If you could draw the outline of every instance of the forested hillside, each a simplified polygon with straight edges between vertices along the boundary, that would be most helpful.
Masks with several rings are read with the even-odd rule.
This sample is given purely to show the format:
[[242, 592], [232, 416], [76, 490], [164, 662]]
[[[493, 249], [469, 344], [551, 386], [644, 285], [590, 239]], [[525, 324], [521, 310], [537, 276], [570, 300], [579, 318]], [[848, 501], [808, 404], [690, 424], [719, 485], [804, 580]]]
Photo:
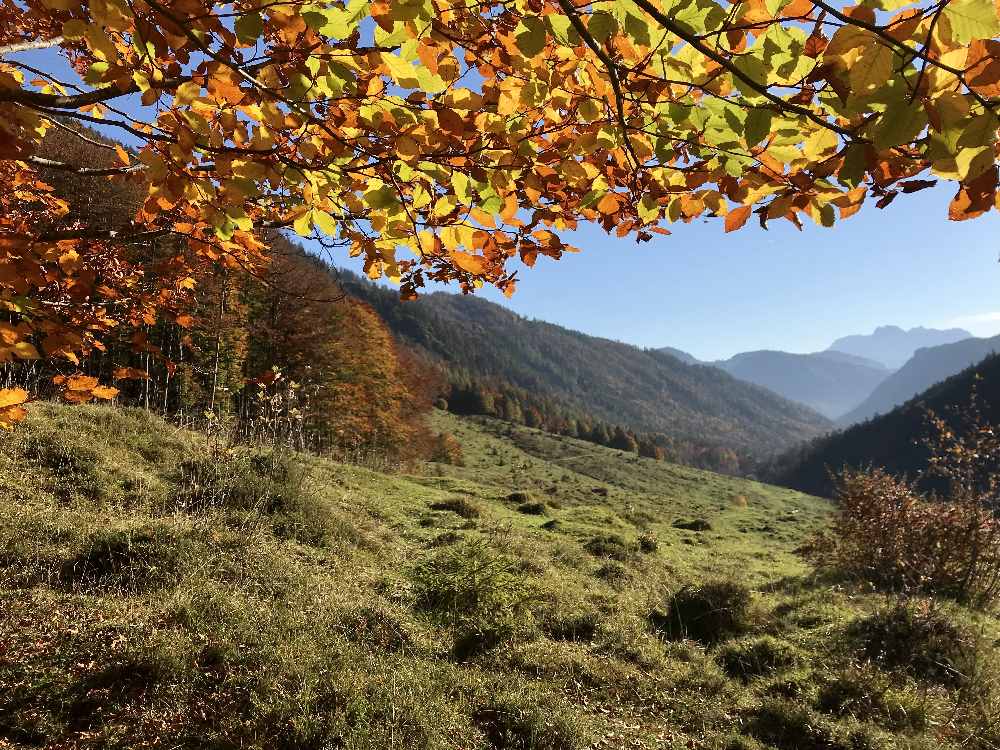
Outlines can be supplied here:
[[445, 362], [453, 382], [462, 383], [471, 379], [506, 383], [530, 393], [552, 397], [568, 407], [615, 424], [623, 423], [637, 430], [663, 433], [671, 438], [712, 444], [741, 453], [762, 456], [818, 434], [830, 424], [819, 414], [760, 387], [743, 382], [714, 367], [690, 365], [665, 352], [641, 349], [618, 342], [594, 337], [540, 321], [527, 320], [498, 305], [474, 297], [435, 293], [412, 302], [401, 302], [395, 292], [349, 274], [343, 274], [345, 289], [373, 306], [402, 341]]
[[903, 367], [880, 383], [865, 400], [838, 421], [845, 426], [871, 418], [878, 414], [884, 414], [935, 384], [984, 359], [988, 354], [1000, 351], [1000, 336], [990, 338], [967, 338], [957, 342], [919, 349]]
[[913, 477], [927, 467], [928, 451], [923, 441], [928, 435], [927, 409], [947, 418], [952, 409], [968, 407], [974, 385], [985, 409], [985, 418], [992, 424], [1000, 423], [1000, 356], [991, 355], [981, 362], [934, 386], [884, 415], [817, 439], [792, 450], [780, 457], [761, 473], [766, 480], [821, 496], [829, 496], [831, 492], [830, 470], [838, 470], [845, 466], [860, 468], [868, 466], [882, 467], [894, 474], [905, 474]]

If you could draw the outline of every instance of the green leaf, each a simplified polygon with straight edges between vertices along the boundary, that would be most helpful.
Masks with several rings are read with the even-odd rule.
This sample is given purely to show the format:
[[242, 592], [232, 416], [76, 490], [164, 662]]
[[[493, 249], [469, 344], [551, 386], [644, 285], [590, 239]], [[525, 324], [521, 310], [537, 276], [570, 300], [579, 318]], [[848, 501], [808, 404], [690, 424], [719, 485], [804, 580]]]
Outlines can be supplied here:
[[873, 93], [887, 82], [892, 74], [894, 52], [885, 44], [874, 40], [865, 50], [861, 57], [852, 65], [849, 71], [849, 79], [852, 91], [859, 95], [867, 95]]
[[579, 35], [568, 17], [560, 14], [548, 14], [545, 18], [553, 37], [561, 43], [576, 46], [579, 42]]
[[[735, 63], [735, 67], [745, 76], [760, 87], [767, 83], [767, 68], [763, 61], [754, 55], [747, 54], [738, 58]], [[749, 84], [739, 77], [733, 76], [733, 83], [747, 99], [761, 98], [760, 94]]]
[[953, 0], [945, 6], [943, 13], [950, 23], [953, 38], [957, 43], [965, 45], [976, 39], [989, 39], [1000, 35], [1000, 22], [993, 0]]
[[535, 16], [527, 16], [522, 19], [515, 30], [515, 42], [519, 50], [528, 57], [533, 57], [538, 54], [544, 49], [547, 38], [546, 24], [542, 18]]
[[918, 105], [913, 106], [907, 100], [890, 103], [884, 114], [878, 119], [873, 138], [876, 148], [885, 149], [908, 143], [917, 137], [927, 124], [927, 117], [924, 108]]
[[598, 42], [602, 43], [608, 39], [617, 31], [618, 25], [617, 20], [610, 13], [603, 11], [596, 11], [591, 16], [588, 22], [588, 30], [593, 38]]
[[789, 0], [765, 0], [765, 6], [768, 12], [772, 17], [777, 16], [781, 9], [787, 4]]
[[760, 143], [771, 131], [772, 113], [766, 109], [760, 108], [751, 109], [747, 116], [744, 128], [744, 133], [746, 140], [748, 146], [752, 147]]
[[235, 22], [235, 30], [238, 38], [241, 42], [248, 43], [252, 42], [260, 37], [263, 32], [263, 20], [259, 12], [250, 12], [239, 16]]
[[838, 174], [838, 180], [843, 184], [853, 187], [857, 187], [861, 182], [867, 170], [867, 161], [865, 151], [866, 148], [864, 144], [856, 143], [849, 146], [846, 151], [844, 161]]
[[630, 38], [638, 44], [647, 47], [652, 46], [649, 24], [645, 19], [630, 13], [625, 16], [624, 25], [624, 29]]
[[803, 145], [803, 153], [809, 160], [824, 159], [832, 155], [837, 149], [839, 145], [839, 139], [837, 134], [825, 128], [819, 128], [806, 138]]
[[368, 206], [377, 210], [385, 209], [399, 204], [399, 199], [396, 190], [390, 186], [375, 180], [377, 184], [364, 193], [363, 197]]

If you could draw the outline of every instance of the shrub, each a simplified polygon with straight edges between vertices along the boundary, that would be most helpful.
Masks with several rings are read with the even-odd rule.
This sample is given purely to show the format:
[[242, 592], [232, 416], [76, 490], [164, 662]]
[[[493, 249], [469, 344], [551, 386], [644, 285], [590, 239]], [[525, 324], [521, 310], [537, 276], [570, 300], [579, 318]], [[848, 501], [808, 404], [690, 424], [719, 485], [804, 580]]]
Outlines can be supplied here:
[[747, 732], [760, 741], [781, 750], [875, 750], [883, 746], [862, 728], [848, 729], [825, 719], [807, 707], [791, 701], [775, 699], [765, 703], [751, 714], [747, 727]]
[[519, 560], [509, 555], [493, 550], [485, 540], [480, 539], [446, 547], [419, 565], [413, 573], [417, 607], [438, 617], [455, 628], [454, 656], [462, 660], [510, 640], [518, 633], [527, 630], [531, 617], [528, 605], [536, 598], [534, 588], [529, 584]]
[[556, 609], [543, 616], [541, 623], [541, 629], [548, 637], [554, 640], [571, 641], [589, 641], [593, 639], [600, 623], [600, 615], [595, 609], [585, 609], [581, 611], [564, 612]]
[[746, 630], [748, 626], [751, 595], [749, 588], [733, 581], [721, 580], [706, 583], [696, 587], [687, 586], [675, 592], [669, 597], [663, 610], [654, 610], [649, 617], [653, 626], [666, 637], [674, 639], [689, 638], [709, 645]]
[[800, 660], [800, 654], [794, 646], [786, 641], [769, 636], [741, 640], [725, 644], [716, 655], [716, 659], [727, 675], [744, 680], [770, 674], [797, 665]]
[[736, 734], [729, 734], [719, 739], [714, 746], [718, 750], [763, 750], [762, 745], [754, 739]]
[[445, 614], [449, 620], [464, 614], [495, 610], [510, 611], [524, 607], [532, 597], [531, 590], [522, 572], [521, 564], [516, 558], [493, 550], [485, 540], [479, 539], [446, 548], [418, 566], [413, 575], [418, 608]]
[[656, 552], [659, 547], [659, 542], [657, 536], [650, 529], [642, 533], [638, 539], [639, 548], [643, 553], [650, 554]]
[[521, 504], [521, 503], [533, 502], [534, 498], [530, 492], [524, 491], [516, 491], [509, 494], [506, 498], [508, 502]]
[[456, 497], [432, 503], [429, 507], [433, 510], [453, 512], [463, 518], [468, 519], [478, 518], [482, 513], [482, 508], [477, 504], [468, 498], [461, 496]]
[[585, 550], [596, 557], [606, 558], [622, 562], [629, 560], [634, 556], [633, 546], [628, 544], [624, 538], [616, 534], [605, 534], [596, 536], [587, 541], [584, 545]]
[[473, 716], [474, 723], [484, 732], [492, 747], [507, 750], [577, 750], [585, 747], [587, 740], [582, 731], [582, 722], [578, 721], [564, 708], [551, 699], [539, 700], [512, 690], [507, 690], [491, 697], [476, 710]]
[[63, 564], [60, 574], [61, 581], [74, 588], [115, 589], [132, 593], [168, 585], [176, 581], [179, 576], [180, 562], [185, 548], [190, 545], [163, 526], [136, 530], [103, 530], [90, 537], [79, 552]]
[[436, 463], [460, 466], [464, 466], [464, 458], [461, 445], [455, 437], [445, 431], [435, 436], [432, 444], [429, 461]]
[[820, 686], [815, 703], [817, 710], [839, 717], [850, 717], [862, 721], [872, 721], [895, 730], [911, 729], [920, 730], [926, 727], [928, 720], [925, 703], [908, 693], [895, 689], [888, 678], [876, 670], [860, 666], [852, 666], [831, 677]]
[[687, 520], [683, 519], [678, 519], [671, 525], [677, 529], [701, 532], [708, 531], [712, 529], [711, 523], [703, 519], [691, 519]]
[[350, 642], [362, 645], [371, 650], [394, 653], [408, 650], [413, 647], [413, 638], [410, 631], [403, 621], [392, 612], [380, 606], [368, 604], [344, 616], [338, 625]]
[[216, 447], [204, 454], [186, 460], [180, 464], [179, 488], [172, 498], [173, 507], [197, 514], [211, 510], [235, 511], [266, 518], [275, 536], [314, 546], [323, 546], [335, 540], [344, 540], [356, 545], [364, 543], [362, 536], [350, 522], [337, 516], [329, 504], [315, 495], [309, 484], [305, 467], [294, 459], [294, 454], [276, 450], [259, 450], [245, 447], [227, 448]]
[[1000, 521], [996, 514], [996, 498], [1000, 490], [1000, 436], [981, 418], [975, 394], [971, 406], [956, 417], [962, 426], [954, 429], [937, 416], [929, 415], [934, 434], [928, 441], [930, 469], [924, 479], [946, 488], [940, 496], [922, 494], [913, 482], [891, 476], [882, 469], [855, 470], [846, 468], [835, 480], [835, 495], [840, 507], [832, 531], [814, 539], [805, 551], [815, 564], [835, 572], [859, 577], [892, 591], [946, 595], [974, 605], [986, 607], [1000, 599]]
[[863, 657], [887, 669], [903, 671], [914, 677], [952, 686], [962, 685], [971, 675], [973, 646], [968, 635], [929, 603], [903, 602], [888, 609], [877, 612], [852, 624], [849, 631], [858, 640]]
[[617, 583], [626, 580], [629, 576], [629, 572], [627, 567], [621, 563], [614, 560], [610, 560], [599, 568], [595, 573], [597, 577], [612, 583]]

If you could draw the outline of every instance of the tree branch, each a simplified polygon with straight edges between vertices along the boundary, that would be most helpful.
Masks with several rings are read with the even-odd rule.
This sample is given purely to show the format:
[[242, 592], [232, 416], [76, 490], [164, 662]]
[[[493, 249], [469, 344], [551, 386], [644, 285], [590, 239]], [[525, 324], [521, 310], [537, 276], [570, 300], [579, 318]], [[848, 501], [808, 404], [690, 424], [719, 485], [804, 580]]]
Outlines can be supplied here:
[[126, 166], [102, 168], [86, 167], [81, 167], [58, 161], [36, 156], [29, 156], [24, 161], [33, 166], [60, 171], [71, 172], [78, 175], [95, 177], [128, 174], [137, 172], [147, 168], [142, 164]]
[[[915, 49], [887, 34], [883, 28], [864, 20], [847, 16], [821, 0], [811, 0], [813, 5], [824, 10], [829, 14], [840, 21], [866, 30], [874, 34], [891, 46], [911, 56], [911, 59], [921, 59], [926, 64], [932, 65], [953, 75], [966, 86], [970, 93], [980, 104], [989, 109], [994, 109], [1000, 102], [983, 97], [969, 87], [964, 78], [966, 71], [953, 67], [934, 58], [927, 50]], [[943, 5], [934, 16], [928, 38], [929, 40], [938, 16], [943, 8]]]
[[576, 10], [569, 0], [558, 0], [559, 4], [580, 36], [606, 67], [616, 100], [617, 118], [623, 133], [623, 137], [626, 150], [634, 162], [634, 166], [638, 169], [642, 163], [635, 153], [628, 134], [628, 126], [624, 111], [624, 96], [620, 80], [617, 73], [617, 66], [607, 53], [602, 49], [587, 29], [577, 14]]
[[49, 48], [63, 44], [64, 39], [61, 35], [45, 40], [29, 40], [0, 47], [0, 58], [19, 52], [26, 51]]
[[785, 100], [771, 92], [766, 84], [760, 84], [733, 64], [731, 60], [703, 42], [699, 37], [687, 31], [646, 0], [635, 0], [636, 4], [663, 27], [677, 36], [707, 58], [717, 63], [750, 88], [784, 111], [794, 112], [805, 117], [824, 128], [832, 131], [852, 141], [857, 140], [853, 132], [823, 118], [808, 108]]

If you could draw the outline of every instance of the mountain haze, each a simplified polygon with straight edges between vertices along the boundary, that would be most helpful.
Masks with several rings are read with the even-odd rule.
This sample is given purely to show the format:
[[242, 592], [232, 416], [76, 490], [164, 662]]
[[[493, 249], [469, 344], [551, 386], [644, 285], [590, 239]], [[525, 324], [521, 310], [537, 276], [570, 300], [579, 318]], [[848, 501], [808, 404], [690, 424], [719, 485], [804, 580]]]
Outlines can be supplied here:
[[765, 350], [740, 353], [728, 360], [712, 363], [735, 377], [764, 387], [786, 398], [806, 405], [830, 418], [836, 418], [855, 406], [889, 375], [889, 371], [878, 362], [838, 352], [824, 352], [801, 354]]
[[991, 353], [1000, 351], [1000, 335], [992, 338], [970, 338], [950, 344], [919, 349], [901, 369], [887, 378], [861, 404], [838, 420], [845, 426], [868, 419], [878, 414], [884, 414], [935, 384], [982, 360]]
[[849, 335], [836, 340], [828, 349], [871, 359], [880, 362], [890, 369], [901, 368], [919, 348], [947, 344], [973, 337], [968, 331], [958, 328], [943, 330], [920, 327], [905, 330], [897, 326], [888, 325], [879, 327], [870, 335]]
[[523, 389], [551, 396], [602, 419], [639, 430], [663, 433], [671, 437], [707, 441], [750, 455], [766, 455], [822, 433], [831, 424], [817, 412], [785, 399], [761, 387], [738, 380], [717, 368], [686, 364], [673, 355], [583, 334], [541, 321], [529, 320], [481, 298], [437, 292], [411, 302], [401, 302], [394, 290], [378, 286], [352, 274], [343, 273], [344, 290], [372, 305], [401, 340], [443, 362], [451, 372], [466, 372], [478, 377], [501, 379]]

